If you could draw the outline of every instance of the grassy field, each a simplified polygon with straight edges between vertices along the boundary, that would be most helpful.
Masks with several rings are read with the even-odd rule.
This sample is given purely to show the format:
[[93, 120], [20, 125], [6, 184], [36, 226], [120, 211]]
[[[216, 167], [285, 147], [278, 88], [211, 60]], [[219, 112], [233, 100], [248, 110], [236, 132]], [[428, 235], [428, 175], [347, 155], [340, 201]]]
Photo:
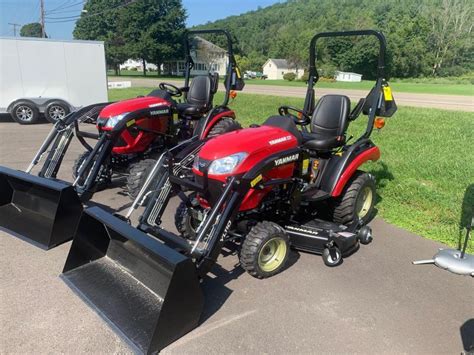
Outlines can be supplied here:
[[[451, 246], [457, 246], [463, 212], [474, 205], [474, 151], [471, 146], [474, 139], [473, 123], [474, 117], [472, 113], [419, 108], [401, 107], [394, 117], [388, 119], [386, 127], [379, 132], [375, 131], [372, 136], [373, 141], [381, 148], [382, 156], [378, 162], [366, 164], [363, 168], [376, 176], [379, 194], [377, 203], [378, 215], [387, 221], [428, 238], [440, 241]], [[270, 115], [275, 114], [279, 105], [285, 104], [302, 107], [303, 99], [240, 94], [231, 104], [243, 126], [261, 122]], [[148, 93], [149, 89], [134, 88], [123, 90], [109, 90], [109, 96], [112, 101]], [[351, 124], [349, 131], [356, 137], [364, 130], [366, 122], [362, 117]], [[216, 98], [216, 104], [222, 97], [220, 92]], [[470, 251], [474, 250], [472, 241]], [[464, 224], [468, 217], [464, 216]]]
[[[419, 93], [438, 94], [460, 95], [469, 96], [474, 96], [474, 85], [466, 83], [461, 84], [449, 83], [412, 82], [399, 81], [395, 82], [391, 82], [390, 84], [395, 92]], [[373, 85], [373, 81], [363, 81], [358, 83], [338, 82], [327, 82], [319, 81], [317, 87], [326, 88], [364, 90], [369, 90]], [[245, 82], [250, 85], [273, 85], [282, 86], [305, 87], [307, 83], [300, 81], [294, 81], [290, 82], [285, 80], [268, 80], [250, 79]], [[123, 71], [121, 78], [141, 76], [143, 79], [142, 72], [132, 71]], [[149, 73], [146, 78], [157, 79], [156, 73]], [[160, 80], [164, 81], [167, 79], [176, 80], [176, 77], [160, 77]]]

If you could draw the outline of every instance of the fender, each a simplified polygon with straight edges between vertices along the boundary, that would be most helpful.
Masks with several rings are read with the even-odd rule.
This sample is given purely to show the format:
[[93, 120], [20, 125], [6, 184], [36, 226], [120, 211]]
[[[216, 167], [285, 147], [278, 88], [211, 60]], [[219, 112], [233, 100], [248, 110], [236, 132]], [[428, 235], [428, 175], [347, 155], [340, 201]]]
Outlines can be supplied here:
[[223, 108], [223, 110], [221, 110], [217, 113], [214, 116], [210, 117], [204, 130], [200, 137], [201, 140], [206, 138], [209, 132], [214, 125], [221, 119], [225, 117], [229, 117], [235, 120], [236, 118], [235, 113], [234, 111], [227, 108]]
[[334, 155], [323, 169], [321, 176], [324, 177], [320, 184], [319, 189], [325, 192], [332, 197], [336, 197], [340, 195], [346, 184], [353, 175], [356, 170], [365, 162], [369, 160], [378, 160], [380, 156], [380, 151], [370, 139], [361, 139], [348, 147], [341, 156]]

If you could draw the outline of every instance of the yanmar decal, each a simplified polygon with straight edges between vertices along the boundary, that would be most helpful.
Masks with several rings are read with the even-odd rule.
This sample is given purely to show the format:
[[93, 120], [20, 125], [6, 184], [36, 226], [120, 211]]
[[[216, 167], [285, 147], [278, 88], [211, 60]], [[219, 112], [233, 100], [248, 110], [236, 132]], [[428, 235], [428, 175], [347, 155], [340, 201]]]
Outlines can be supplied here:
[[287, 135], [289, 136], [286, 136], [271, 140], [269, 142], [270, 145], [274, 145], [280, 143], [291, 140], [291, 135]]
[[299, 153], [296, 153], [296, 154], [281, 158], [275, 160], [275, 166], [279, 166], [285, 164], [298, 160], [299, 156]]

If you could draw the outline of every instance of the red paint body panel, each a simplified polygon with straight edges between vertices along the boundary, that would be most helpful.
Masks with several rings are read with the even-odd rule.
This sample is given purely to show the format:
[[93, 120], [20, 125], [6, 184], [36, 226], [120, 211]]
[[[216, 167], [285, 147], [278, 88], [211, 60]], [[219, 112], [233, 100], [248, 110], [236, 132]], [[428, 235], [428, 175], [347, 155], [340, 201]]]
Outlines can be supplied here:
[[[155, 106], [171, 106], [171, 103], [164, 99], [156, 97], [150, 97], [146, 96], [122, 101], [111, 104], [105, 107], [99, 114], [99, 118], [105, 119], [125, 113], [131, 112]], [[115, 146], [111, 151], [116, 154], [129, 154], [140, 153], [146, 151], [157, 136], [156, 134], [142, 131], [137, 134], [132, 135], [129, 130], [124, 130], [121, 135], [121, 139], [125, 142], [125, 146], [123, 143], [119, 146]], [[142, 119], [136, 119], [135, 125], [145, 128], [160, 132], [166, 132], [168, 129], [170, 117], [152, 118], [146, 117]], [[113, 128], [101, 127], [102, 130], [107, 131]]]
[[224, 117], [230, 117], [234, 119], [236, 118], [235, 113], [234, 111], [230, 110], [218, 114], [213, 117], [208, 123], [207, 127], [206, 128], [202, 134], [200, 138], [201, 139], [202, 139], [206, 138], [208, 134], [211, 129], [218, 121]]
[[381, 154], [379, 148], [375, 146], [359, 154], [346, 168], [339, 179], [334, 189], [331, 194], [332, 197], [336, 197], [341, 194], [346, 184], [350, 179], [358, 168], [364, 163], [369, 160], [373, 161], [377, 161], [379, 159]]

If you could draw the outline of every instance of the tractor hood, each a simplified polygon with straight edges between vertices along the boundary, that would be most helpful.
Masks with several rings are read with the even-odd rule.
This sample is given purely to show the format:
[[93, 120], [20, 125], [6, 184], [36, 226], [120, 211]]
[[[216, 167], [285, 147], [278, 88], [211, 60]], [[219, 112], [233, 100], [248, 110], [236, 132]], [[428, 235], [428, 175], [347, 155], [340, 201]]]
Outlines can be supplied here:
[[[198, 158], [193, 170], [199, 175], [202, 175], [202, 170], [206, 168], [213, 161], [239, 153], [245, 153], [245, 156], [236, 168], [231, 175], [241, 174], [247, 171], [267, 157], [275, 153], [297, 147], [298, 143], [296, 137], [284, 129], [277, 127], [264, 125], [259, 127], [242, 129], [221, 135], [211, 139], [204, 145], [199, 153]], [[220, 175], [219, 180], [224, 179], [226, 175]], [[209, 175], [211, 178], [211, 171]]]
[[148, 96], [144, 97], [139, 97], [113, 103], [103, 108], [99, 115], [99, 118], [106, 119], [125, 113], [133, 112], [139, 110], [157, 106], [167, 105], [171, 105], [171, 103], [163, 98]]

